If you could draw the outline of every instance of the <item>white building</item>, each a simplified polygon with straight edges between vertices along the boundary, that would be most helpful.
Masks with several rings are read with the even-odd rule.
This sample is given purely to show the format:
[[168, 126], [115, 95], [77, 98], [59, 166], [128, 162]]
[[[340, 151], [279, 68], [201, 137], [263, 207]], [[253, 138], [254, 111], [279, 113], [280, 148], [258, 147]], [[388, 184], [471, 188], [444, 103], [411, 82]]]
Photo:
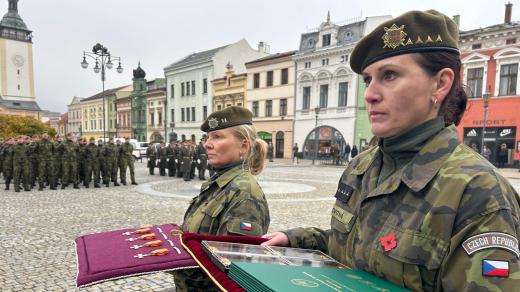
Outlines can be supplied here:
[[71, 101], [71, 102], [68, 106], [68, 115], [67, 132], [70, 132], [77, 133], [79, 136], [82, 131], [81, 127], [83, 126], [81, 124], [82, 120], [81, 116], [82, 114], [81, 105], [80, 100], [81, 102], [81, 97], [74, 96]]
[[254, 50], [244, 38], [236, 43], [201, 52], [191, 54], [164, 68], [166, 80], [168, 110], [167, 115], [169, 140], [178, 140], [190, 139], [197, 142], [204, 134], [200, 129], [201, 124], [212, 111], [213, 100], [211, 84], [211, 80], [224, 76], [227, 70], [225, 66], [229, 63], [234, 65], [235, 74], [246, 73], [245, 63], [251, 60], [260, 58], [267, 55], [266, 46], [260, 43], [258, 50]]
[[[326, 21], [322, 23], [320, 27], [302, 35], [299, 50], [292, 59], [296, 62], [296, 78], [294, 138], [294, 142], [298, 144], [305, 158], [312, 158], [315, 154], [314, 149], [318, 148], [318, 157], [326, 157], [330, 155], [331, 146], [339, 143], [341, 150], [346, 142], [353, 145], [355, 129], [358, 89], [358, 75], [351, 70], [349, 64], [349, 56], [358, 40], [371, 31], [379, 24], [391, 18], [391, 16], [368, 17], [362, 21], [357, 20], [343, 25], [337, 25], [330, 21], [329, 14]], [[315, 139], [315, 133], [319, 133], [319, 140]]]

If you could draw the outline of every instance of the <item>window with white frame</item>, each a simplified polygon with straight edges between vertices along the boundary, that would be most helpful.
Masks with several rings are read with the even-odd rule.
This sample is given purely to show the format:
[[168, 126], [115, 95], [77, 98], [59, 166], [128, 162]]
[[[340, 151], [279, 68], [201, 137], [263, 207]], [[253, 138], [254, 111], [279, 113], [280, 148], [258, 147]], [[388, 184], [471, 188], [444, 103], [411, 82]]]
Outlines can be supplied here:
[[483, 80], [484, 68], [472, 68], [467, 70], [467, 84], [468, 92], [470, 97], [481, 97], [482, 95]]
[[322, 108], [327, 108], [328, 104], [328, 84], [324, 84], [320, 85], [320, 96], [319, 107]]
[[340, 82], [338, 85], [338, 107], [345, 107], [347, 104], [348, 84], [348, 82]]
[[309, 109], [310, 107], [311, 88], [310, 86], [305, 86], [307, 87], [303, 87], [302, 100], [302, 109], [305, 110]]
[[516, 87], [518, 71], [518, 63], [512, 64], [502, 65], [500, 70], [499, 91], [499, 95], [503, 96], [506, 95], [516, 95]]

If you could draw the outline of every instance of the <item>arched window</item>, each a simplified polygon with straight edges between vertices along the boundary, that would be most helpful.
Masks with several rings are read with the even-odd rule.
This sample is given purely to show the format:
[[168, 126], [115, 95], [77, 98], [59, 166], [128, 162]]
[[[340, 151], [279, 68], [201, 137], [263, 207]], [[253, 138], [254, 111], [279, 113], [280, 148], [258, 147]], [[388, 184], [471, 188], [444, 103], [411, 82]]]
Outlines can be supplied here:
[[192, 133], [191, 138], [192, 142], [195, 143], [195, 135], [193, 134]]
[[[327, 159], [331, 154], [331, 149], [334, 144], [338, 144], [339, 149], [344, 149], [345, 141], [343, 135], [336, 129], [332, 127], [328, 126], [320, 126], [320, 127], [313, 129], [307, 136], [305, 140], [303, 150], [303, 154], [304, 158], [308, 159], [312, 159], [314, 155], [317, 159]], [[317, 148], [317, 153], [313, 150]]]
[[181, 136], [181, 140], [183, 143], [186, 139], [186, 138], [185, 134], [182, 134]]

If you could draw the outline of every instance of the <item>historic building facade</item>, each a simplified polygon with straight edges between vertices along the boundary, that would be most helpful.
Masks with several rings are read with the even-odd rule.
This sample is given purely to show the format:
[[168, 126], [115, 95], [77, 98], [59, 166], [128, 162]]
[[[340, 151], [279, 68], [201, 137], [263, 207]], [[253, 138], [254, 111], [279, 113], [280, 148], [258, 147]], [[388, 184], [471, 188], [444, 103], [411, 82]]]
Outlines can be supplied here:
[[109, 89], [86, 98], [80, 100], [81, 110], [81, 131], [82, 137], [89, 139], [90, 137], [99, 138], [107, 138], [115, 136], [115, 129], [108, 127], [109, 121], [110, 104], [114, 104], [110, 97], [116, 92], [126, 87], [126, 86], [110, 89]]
[[337, 143], [342, 149], [346, 142], [350, 144], [366, 143], [370, 138], [366, 133], [356, 134], [356, 128], [362, 129], [367, 127], [356, 126], [358, 107], [364, 108], [364, 104], [358, 104], [357, 99], [359, 92], [359, 76], [349, 68], [349, 56], [358, 40], [378, 25], [392, 17], [384, 16], [369, 17], [361, 21], [357, 20], [344, 25], [337, 25], [331, 21], [329, 14], [326, 20], [318, 28], [307, 33], [302, 34], [299, 49], [293, 58], [296, 68], [296, 77], [294, 137], [303, 153], [304, 158], [324, 158], [329, 157], [332, 146]]
[[166, 98], [165, 78], [158, 78], [147, 82], [147, 89], [144, 95], [145, 95], [147, 106], [147, 131], [148, 139], [145, 141], [156, 142], [166, 142], [165, 138], [168, 138], [165, 132], [166, 130]]
[[247, 73], [239, 74], [235, 74], [232, 64], [228, 63], [226, 66], [227, 71], [224, 77], [215, 79], [211, 81], [212, 85], [213, 93], [213, 104], [212, 108], [215, 110], [220, 110], [227, 107], [232, 106], [244, 106], [246, 97], [247, 79]]
[[[131, 123], [131, 99], [129, 94], [121, 96], [116, 99], [117, 117], [117, 137], [131, 137], [132, 132]], [[125, 90], [131, 92], [134, 86], [130, 85], [125, 88]]]
[[18, 13], [18, 0], [8, 0], [8, 11], [3, 17], [0, 23], [0, 62], [0, 114], [4, 114], [22, 116], [29, 116], [39, 119], [40, 108], [36, 101], [34, 83], [32, 31], [28, 29], [26, 25]]
[[296, 51], [290, 51], [269, 56], [251, 61], [245, 64], [247, 69], [247, 94], [246, 107], [252, 111], [253, 115], [253, 123], [259, 135], [264, 141], [272, 143], [275, 158], [292, 158], [293, 132], [294, 110], [295, 67], [292, 58]]
[[506, 4], [504, 23], [467, 31], [460, 32], [460, 45], [463, 68], [463, 82], [466, 86], [469, 97], [467, 110], [458, 128], [461, 139], [465, 144], [473, 147], [480, 152], [483, 144], [491, 150], [490, 162], [497, 162], [497, 152], [504, 143], [507, 148], [507, 164], [512, 164], [515, 150], [520, 148], [520, 115], [517, 110], [520, 106], [520, 79], [518, 78], [520, 61], [520, 23], [511, 21], [512, 4]]
[[232, 63], [236, 74], [242, 74], [246, 72], [244, 64], [251, 60], [266, 56], [266, 47], [262, 42], [258, 50], [253, 50], [244, 38], [235, 43], [205, 51], [191, 54], [164, 68], [167, 92], [167, 130], [170, 140], [176, 137], [180, 140], [190, 139], [197, 142], [204, 134], [199, 128], [204, 119], [213, 111], [213, 93], [211, 80], [226, 75], [226, 63]]

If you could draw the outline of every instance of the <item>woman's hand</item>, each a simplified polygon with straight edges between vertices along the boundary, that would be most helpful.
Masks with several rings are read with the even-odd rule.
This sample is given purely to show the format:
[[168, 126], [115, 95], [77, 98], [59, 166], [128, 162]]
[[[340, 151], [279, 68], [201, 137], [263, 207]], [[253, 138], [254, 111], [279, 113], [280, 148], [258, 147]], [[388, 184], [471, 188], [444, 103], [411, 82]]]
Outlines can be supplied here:
[[286, 234], [285, 234], [281, 232], [273, 232], [275, 233], [268, 234], [261, 236], [264, 238], [268, 238], [269, 240], [263, 243], [262, 244], [262, 245], [275, 246], [281, 246], [285, 247], [289, 246], [289, 240]]

